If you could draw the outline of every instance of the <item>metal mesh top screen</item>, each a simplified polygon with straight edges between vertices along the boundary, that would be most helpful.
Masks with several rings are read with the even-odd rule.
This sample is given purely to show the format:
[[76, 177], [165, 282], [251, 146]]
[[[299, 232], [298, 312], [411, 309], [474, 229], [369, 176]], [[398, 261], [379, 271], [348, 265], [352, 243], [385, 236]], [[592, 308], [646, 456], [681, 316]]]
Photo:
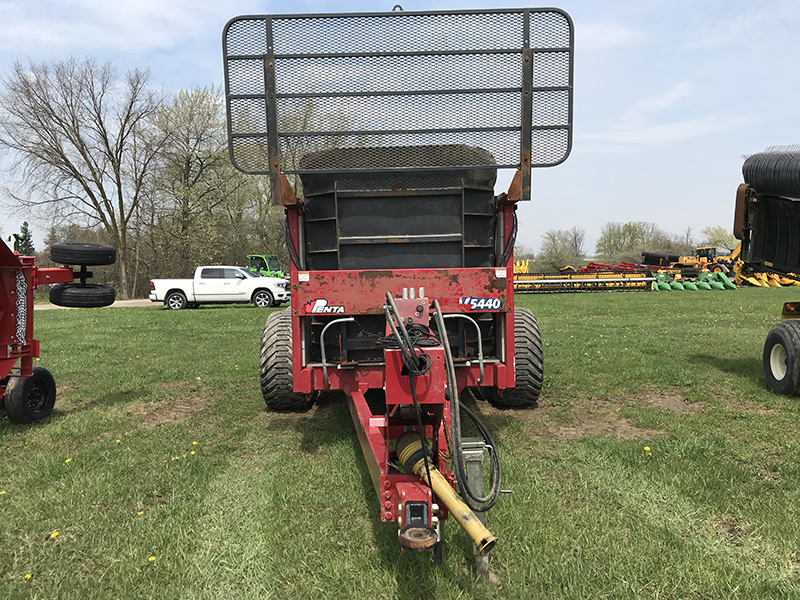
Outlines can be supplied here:
[[[461, 12], [403, 12], [339, 15], [274, 15], [238, 17], [229, 22], [223, 34], [226, 96], [231, 159], [241, 171], [256, 174], [365, 171], [381, 169], [523, 168], [552, 166], [565, 160], [571, 148], [573, 37], [570, 16], [556, 9], [511, 9]], [[411, 167], [398, 167], [396, 153], [408, 156], [407, 148], [454, 145], [478, 147], [492, 153], [496, 166], [459, 164], [458, 158], [471, 153], [422, 153]], [[300, 160], [308, 154], [337, 148], [374, 148], [374, 160], [351, 165]], [[425, 163], [423, 156], [436, 157]]]

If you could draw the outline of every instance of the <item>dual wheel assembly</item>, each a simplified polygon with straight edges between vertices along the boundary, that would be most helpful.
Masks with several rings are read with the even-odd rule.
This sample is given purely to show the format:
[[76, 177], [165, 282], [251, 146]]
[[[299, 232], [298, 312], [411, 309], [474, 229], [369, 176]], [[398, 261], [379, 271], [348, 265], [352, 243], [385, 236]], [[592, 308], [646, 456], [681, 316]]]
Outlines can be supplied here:
[[50, 257], [53, 262], [74, 266], [79, 266], [81, 270], [74, 272], [74, 278], [78, 280], [70, 283], [59, 283], [52, 286], [49, 293], [50, 302], [58, 306], [80, 308], [104, 307], [113, 304], [115, 300], [115, 290], [111, 286], [86, 283], [93, 274], [86, 267], [110, 265], [116, 263], [116, 250], [113, 246], [101, 244], [59, 243], [51, 246]]

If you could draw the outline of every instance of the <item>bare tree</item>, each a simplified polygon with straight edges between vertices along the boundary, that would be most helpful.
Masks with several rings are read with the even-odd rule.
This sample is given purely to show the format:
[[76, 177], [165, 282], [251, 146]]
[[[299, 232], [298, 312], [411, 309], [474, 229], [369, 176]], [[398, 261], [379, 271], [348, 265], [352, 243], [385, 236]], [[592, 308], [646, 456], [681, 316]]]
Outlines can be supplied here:
[[656, 224], [647, 222], [636, 221], [627, 223], [611, 222], [604, 224], [601, 230], [601, 235], [596, 244], [596, 254], [601, 261], [609, 263], [615, 263], [619, 261], [640, 262], [643, 251], [656, 252], [664, 252], [682, 255], [689, 255], [694, 253], [691, 226], [680, 236], [669, 234], [660, 229]]
[[702, 245], [707, 246], [715, 246], [719, 249], [723, 249], [729, 252], [736, 248], [739, 242], [731, 232], [725, 228], [720, 226], [707, 226], [700, 231], [703, 236]]
[[129, 298], [128, 269], [128, 239], [130, 222], [136, 212], [152, 162], [164, 139], [149, 125], [149, 118], [160, 105], [161, 99], [149, 88], [149, 73], [138, 70], [129, 71], [123, 81], [117, 81], [111, 64], [97, 65], [93, 59], [80, 60], [72, 59], [24, 66], [18, 61], [14, 63], [11, 73], [1, 81], [0, 93], [0, 147], [11, 152], [14, 158], [10, 182], [4, 190], [12, 202], [28, 207], [49, 208], [52, 215], [90, 225], [101, 224], [117, 249], [120, 293], [123, 298]]
[[559, 269], [565, 266], [582, 261], [586, 254], [584, 247], [585, 231], [577, 226], [567, 230], [561, 230], [549, 229], [543, 236], [542, 247], [536, 259], [543, 269]]

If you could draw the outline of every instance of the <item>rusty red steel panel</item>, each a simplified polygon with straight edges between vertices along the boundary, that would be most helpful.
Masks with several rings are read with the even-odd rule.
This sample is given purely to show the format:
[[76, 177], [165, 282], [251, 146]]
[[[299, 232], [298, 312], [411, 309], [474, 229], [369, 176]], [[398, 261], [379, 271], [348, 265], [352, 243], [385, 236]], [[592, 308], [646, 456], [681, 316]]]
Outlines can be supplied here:
[[[438, 346], [423, 349], [430, 356], [431, 364], [430, 369], [423, 375], [414, 377], [414, 390], [418, 403], [423, 404], [429, 403], [436, 404], [442, 404], [444, 399], [446, 376], [444, 356], [444, 347]], [[396, 349], [386, 349], [385, 353], [386, 361], [385, 382], [386, 402], [390, 404], [413, 404], [410, 379], [407, 375], [402, 375], [403, 363], [401, 351]]]
[[297, 279], [292, 281], [292, 302], [293, 316], [320, 314], [338, 315], [383, 314], [386, 293], [399, 298], [404, 290], [413, 288], [417, 298], [421, 288], [425, 297], [438, 300], [445, 313], [502, 312], [508, 310], [508, 299], [513, 289], [510, 267], [484, 268], [371, 270], [339, 271], [301, 271], [296, 274]]

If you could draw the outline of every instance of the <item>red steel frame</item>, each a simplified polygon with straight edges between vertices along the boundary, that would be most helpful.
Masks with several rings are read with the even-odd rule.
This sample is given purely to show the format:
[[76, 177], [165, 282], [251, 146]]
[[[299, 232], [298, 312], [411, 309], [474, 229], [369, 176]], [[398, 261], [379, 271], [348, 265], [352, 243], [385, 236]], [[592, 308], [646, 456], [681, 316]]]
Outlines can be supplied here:
[[[508, 262], [502, 266], [487, 268], [409, 269], [326, 271], [299, 271], [293, 263], [290, 271], [294, 391], [309, 394], [314, 391], [341, 390], [345, 392], [373, 483], [380, 502], [382, 521], [398, 521], [406, 501], [425, 501], [430, 509], [436, 499], [431, 497], [431, 490], [415, 476], [402, 474], [389, 465], [391, 445], [404, 431], [417, 428], [408, 377], [400, 375], [403, 364], [398, 350], [385, 350], [385, 365], [357, 365], [352, 368], [328, 368], [328, 386], [320, 364], [305, 364], [300, 319], [308, 314], [318, 300], [327, 300], [327, 308], [338, 317], [369, 314], [382, 314], [387, 292], [397, 299], [398, 309], [403, 313], [400, 297], [403, 288], [424, 288], [424, 297], [438, 300], [444, 314], [470, 313], [471, 306], [458, 302], [464, 296], [499, 299], [499, 309], [479, 311], [503, 313], [504, 329], [500, 360], [485, 362], [484, 379], [480, 382], [480, 366], [475, 362], [455, 368], [458, 389], [480, 385], [503, 389], [514, 387], [513, 253], [509, 253]], [[445, 441], [449, 435], [450, 408], [444, 397], [446, 379], [443, 347], [426, 348], [434, 364], [425, 376], [415, 378], [418, 402], [434, 415], [423, 426], [428, 440], [437, 432], [441, 447], [435, 466], [455, 488], [455, 476], [446, 468]], [[386, 414], [374, 416], [364, 396], [368, 389], [386, 389]], [[504, 246], [512, 235], [515, 203], [505, 203], [497, 211], [503, 215]], [[301, 239], [299, 218], [302, 204], [286, 207], [291, 240]], [[439, 502], [438, 519], [447, 518], [446, 508]]]
[[[73, 281], [73, 271], [70, 267], [54, 268], [40, 268], [34, 265], [34, 258], [13, 252], [4, 243], [0, 243], [0, 408], [6, 391], [7, 377], [31, 377], [33, 367], [33, 360], [39, 356], [39, 341], [33, 338], [33, 292], [39, 285], [55, 283], [64, 283]], [[17, 293], [19, 276], [24, 280], [25, 298], [19, 299]], [[25, 333], [20, 334], [23, 328]]]

